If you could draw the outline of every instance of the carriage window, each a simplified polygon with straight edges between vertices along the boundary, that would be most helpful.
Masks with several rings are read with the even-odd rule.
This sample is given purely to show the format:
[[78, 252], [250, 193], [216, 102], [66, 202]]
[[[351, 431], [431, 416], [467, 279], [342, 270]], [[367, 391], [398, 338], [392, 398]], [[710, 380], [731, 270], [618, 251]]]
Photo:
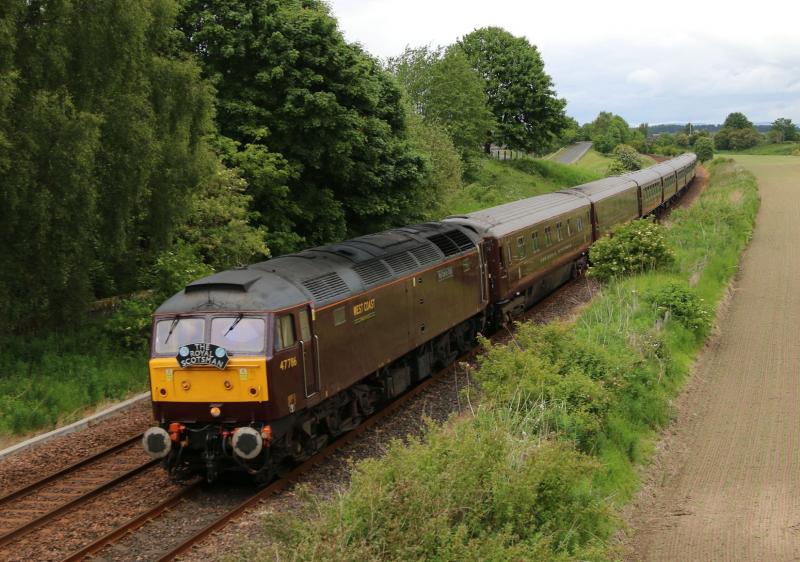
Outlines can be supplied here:
[[576, 227], [578, 232], [581, 232], [583, 229], [583, 222], [582, 217], [580, 217], [576, 219]]
[[217, 317], [211, 320], [211, 334], [210, 343], [223, 347], [229, 351], [238, 352], [249, 352], [253, 353], [262, 351], [264, 347], [265, 335], [265, 321], [257, 318], [245, 318], [238, 317]]
[[552, 242], [552, 240], [551, 227], [547, 226], [549, 227], [545, 227], [544, 231], [545, 233], [545, 244], [549, 246]]
[[525, 240], [523, 236], [521, 236], [517, 238], [517, 255], [518, 259], [524, 258], [525, 256]]
[[276, 318], [275, 331], [275, 351], [287, 348], [295, 344], [296, 340], [293, 315], [287, 314], [280, 317]]
[[539, 250], [539, 238], [538, 231], [532, 233], [532, 240], [533, 250], [534, 252]]
[[511, 264], [512, 260], [511, 252], [511, 248], [510, 244], [506, 246], [507, 254], [507, 264]]
[[571, 236], [572, 232], [571, 227], [571, 219], [567, 219], [566, 224], [567, 235], [568, 237]]
[[562, 240], [563, 237], [562, 232], [562, 223], [560, 222], [556, 224], [557, 238], [558, 241]]

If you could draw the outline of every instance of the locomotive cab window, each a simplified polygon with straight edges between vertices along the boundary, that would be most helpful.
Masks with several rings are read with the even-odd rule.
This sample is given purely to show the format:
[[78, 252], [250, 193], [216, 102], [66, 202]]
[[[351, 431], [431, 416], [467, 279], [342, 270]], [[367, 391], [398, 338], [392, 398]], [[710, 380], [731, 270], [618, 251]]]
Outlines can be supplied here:
[[229, 351], [245, 353], [255, 353], [263, 351], [265, 339], [265, 321], [259, 318], [244, 318], [240, 316], [233, 317], [216, 317], [211, 320], [211, 343], [223, 347]]
[[309, 314], [307, 310], [303, 310], [299, 312], [300, 326], [301, 341], [308, 342], [311, 340], [311, 332], [310, 327]]
[[293, 315], [289, 314], [284, 315], [276, 318], [275, 329], [275, 350], [278, 351], [289, 347], [295, 344], [296, 340], [294, 321]]
[[176, 317], [174, 318], [160, 321], [156, 324], [155, 351], [158, 354], [175, 354], [181, 346], [193, 343], [200, 343], [204, 342], [205, 322], [203, 318], [186, 318]]

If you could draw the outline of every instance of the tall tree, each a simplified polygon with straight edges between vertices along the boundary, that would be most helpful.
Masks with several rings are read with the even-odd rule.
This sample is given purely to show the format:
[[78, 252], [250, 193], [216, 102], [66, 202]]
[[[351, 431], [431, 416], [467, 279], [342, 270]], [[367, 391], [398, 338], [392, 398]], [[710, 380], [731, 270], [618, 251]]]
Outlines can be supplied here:
[[743, 113], [739, 112], [733, 112], [728, 115], [723, 123], [723, 127], [734, 129], [743, 129], [752, 128], [753, 124]]
[[364, 233], [413, 219], [422, 213], [415, 202], [425, 164], [404, 138], [405, 119], [400, 93], [391, 76], [357, 46], [346, 43], [325, 3], [315, 0], [184, 0], [180, 18], [188, 49], [197, 54], [218, 89], [218, 125], [221, 133], [235, 142], [236, 150], [268, 164], [266, 177], [254, 178], [261, 168], [241, 166], [249, 183], [261, 183], [265, 189], [253, 191], [254, 203], [269, 231], [270, 246], [278, 253], [296, 248], [302, 241], [292, 236], [294, 231], [308, 244], [340, 239], [350, 233]]
[[770, 135], [776, 142], [795, 141], [799, 138], [797, 126], [788, 118], [777, 118], [772, 124], [770, 131]]
[[484, 79], [484, 89], [497, 123], [496, 128], [489, 140], [513, 148], [534, 152], [542, 150], [549, 145], [553, 137], [558, 135], [566, 125], [564, 110], [566, 101], [556, 97], [551, 77], [544, 72], [544, 64], [537, 48], [524, 37], [517, 37], [500, 27], [489, 27], [475, 30], [461, 39], [459, 43], [476, 71]]
[[[175, 228], [186, 216], [186, 200], [202, 178], [214, 172], [214, 159], [203, 138], [212, 128], [213, 95], [210, 86], [201, 79], [199, 66], [180, 52], [174, 27], [177, 6], [174, 0], [12, 0], [0, 9], [0, 42], [9, 42], [9, 20], [15, 50], [0, 49], [0, 75], [12, 56], [16, 83], [12, 98], [2, 97], [7, 106], [3, 135], [14, 156], [14, 169], [0, 166], [0, 207], [5, 210], [0, 226], [0, 241], [13, 268], [1, 268], [0, 293], [12, 298], [0, 300], [0, 328], [23, 321], [31, 325], [43, 319], [54, 322], [80, 314], [90, 298], [137, 288], [138, 271], [169, 245]], [[5, 11], [10, 4], [16, 12]]]
[[589, 137], [594, 143], [594, 148], [599, 151], [607, 154], [612, 152], [617, 145], [622, 144], [627, 144], [631, 138], [631, 133], [629, 125], [621, 116], [608, 112], [600, 112], [595, 120], [587, 126]]
[[388, 66], [409, 96], [412, 106], [428, 124], [436, 124], [445, 130], [465, 161], [480, 152], [488, 131], [492, 129], [494, 124], [493, 115], [489, 109], [482, 79], [475, 71], [461, 48], [457, 45], [446, 48], [407, 48], [403, 54], [388, 61]]

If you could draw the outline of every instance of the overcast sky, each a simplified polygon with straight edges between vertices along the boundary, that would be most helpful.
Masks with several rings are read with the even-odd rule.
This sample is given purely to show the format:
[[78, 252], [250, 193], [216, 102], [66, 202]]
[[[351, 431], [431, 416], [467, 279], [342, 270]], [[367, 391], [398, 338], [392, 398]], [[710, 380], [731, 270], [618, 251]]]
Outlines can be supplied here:
[[591, 2], [571, 0], [524, 1], [520, 0], [327, 0], [347, 39], [362, 44], [369, 52], [383, 59], [400, 53], [406, 46], [447, 45], [478, 27], [500, 26], [517, 35], [524, 35], [539, 48], [559, 95], [568, 100], [567, 113], [582, 123], [593, 119], [600, 110], [610, 110], [623, 116], [630, 124], [675, 122], [720, 123], [730, 111], [742, 111], [754, 122], [767, 122], [784, 116], [800, 122], [800, 4], [797, 0], [741, 2], [741, 10], [732, 2], [673, 0], [662, 2], [596, 0]]

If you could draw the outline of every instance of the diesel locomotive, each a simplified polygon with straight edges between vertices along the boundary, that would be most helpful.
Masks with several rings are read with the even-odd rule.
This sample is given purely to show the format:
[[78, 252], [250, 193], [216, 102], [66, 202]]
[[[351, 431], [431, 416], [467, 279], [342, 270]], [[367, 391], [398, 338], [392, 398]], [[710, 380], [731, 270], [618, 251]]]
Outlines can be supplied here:
[[614, 226], [665, 209], [695, 177], [696, 156], [689, 153], [649, 168], [435, 222], [408, 226], [311, 249], [213, 275], [193, 282], [160, 306], [154, 315], [149, 370], [155, 425], [142, 437], [145, 451], [173, 471], [204, 474], [210, 482], [223, 470], [244, 470], [262, 481], [318, 451], [325, 443], [359, 424], [364, 418], [470, 348], [478, 332], [488, 333], [516, 316], [587, 267], [587, 248]]

